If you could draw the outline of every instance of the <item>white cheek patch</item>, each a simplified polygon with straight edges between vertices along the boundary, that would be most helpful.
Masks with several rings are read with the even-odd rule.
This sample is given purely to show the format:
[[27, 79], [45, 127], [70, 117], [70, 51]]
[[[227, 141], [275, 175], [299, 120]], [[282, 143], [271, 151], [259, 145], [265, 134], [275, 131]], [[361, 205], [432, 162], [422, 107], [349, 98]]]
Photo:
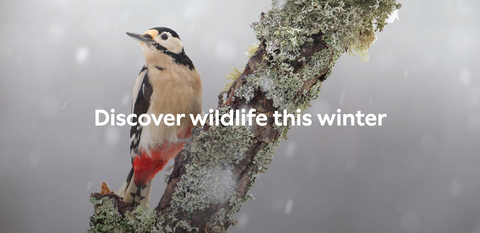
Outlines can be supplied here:
[[174, 37], [169, 40], [170, 41], [171, 41], [172, 48], [171, 51], [175, 53], [181, 53], [183, 49], [183, 45], [181, 41], [179, 40], [181, 39], [175, 38]]
[[170, 51], [177, 54], [181, 53], [183, 49], [183, 45], [180, 39], [173, 37], [170, 36], [169, 39], [165, 40], [162, 40], [158, 41], [159, 44], [166, 48]]

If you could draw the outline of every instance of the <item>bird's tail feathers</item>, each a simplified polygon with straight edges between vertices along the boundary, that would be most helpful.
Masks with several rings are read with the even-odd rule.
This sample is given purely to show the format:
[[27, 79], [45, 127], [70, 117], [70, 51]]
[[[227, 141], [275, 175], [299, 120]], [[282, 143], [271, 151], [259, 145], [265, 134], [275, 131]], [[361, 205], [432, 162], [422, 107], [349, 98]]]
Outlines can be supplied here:
[[134, 206], [142, 205], [148, 207], [150, 202], [150, 201], [153, 179], [152, 179], [145, 185], [139, 187], [135, 184], [134, 179], [135, 174], [134, 173], [133, 166], [126, 180], [121, 187], [116, 193], [120, 197], [122, 197], [124, 201], [133, 205]]

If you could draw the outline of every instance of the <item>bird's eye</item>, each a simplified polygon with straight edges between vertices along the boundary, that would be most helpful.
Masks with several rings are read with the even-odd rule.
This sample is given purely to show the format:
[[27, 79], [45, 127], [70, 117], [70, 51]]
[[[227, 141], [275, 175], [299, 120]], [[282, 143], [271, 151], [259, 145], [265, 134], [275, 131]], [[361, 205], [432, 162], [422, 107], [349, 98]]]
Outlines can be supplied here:
[[167, 40], [168, 39], [168, 35], [166, 34], [162, 34], [161, 37], [162, 40]]

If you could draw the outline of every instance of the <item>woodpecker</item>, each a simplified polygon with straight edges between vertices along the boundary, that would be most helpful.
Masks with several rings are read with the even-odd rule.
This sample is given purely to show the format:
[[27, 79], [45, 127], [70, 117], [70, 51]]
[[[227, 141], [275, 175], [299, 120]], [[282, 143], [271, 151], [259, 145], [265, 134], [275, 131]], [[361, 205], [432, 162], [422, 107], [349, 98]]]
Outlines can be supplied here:
[[142, 126], [138, 123], [138, 119], [134, 119], [135, 126], [130, 127], [130, 150], [132, 166], [126, 180], [116, 194], [135, 206], [142, 205], [149, 206], [153, 178], [183, 147], [187, 138], [191, 137], [191, 130], [194, 126], [190, 119], [188, 114], [202, 114], [202, 89], [201, 78], [194, 65], [185, 52], [182, 42], [178, 34], [170, 28], [162, 27], [148, 29], [144, 34], [126, 33], [130, 37], [139, 42], [141, 48], [145, 56], [145, 64], [136, 79], [133, 91], [132, 113], [138, 117], [142, 114], [154, 115], [167, 114], [185, 114], [186, 117], [182, 118], [179, 125], [169, 126], [165, 125], [163, 121], [158, 125], [152, 123], [146, 126]]

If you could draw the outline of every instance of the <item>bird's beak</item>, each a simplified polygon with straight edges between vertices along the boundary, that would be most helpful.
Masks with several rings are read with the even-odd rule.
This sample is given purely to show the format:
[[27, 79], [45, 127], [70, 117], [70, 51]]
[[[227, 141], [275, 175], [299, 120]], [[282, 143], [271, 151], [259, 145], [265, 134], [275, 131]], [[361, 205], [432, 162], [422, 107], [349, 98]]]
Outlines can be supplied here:
[[153, 42], [153, 39], [146, 37], [144, 36], [146, 35], [142, 35], [133, 33], [126, 32], [126, 34], [132, 38], [137, 41], [142, 42], [148, 43]]

